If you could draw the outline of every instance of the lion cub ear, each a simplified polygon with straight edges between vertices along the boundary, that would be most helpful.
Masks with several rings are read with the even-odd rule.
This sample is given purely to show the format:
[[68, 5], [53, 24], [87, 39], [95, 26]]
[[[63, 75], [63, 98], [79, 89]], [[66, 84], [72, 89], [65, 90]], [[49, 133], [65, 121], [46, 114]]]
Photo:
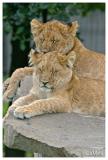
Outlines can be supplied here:
[[33, 35], [34, 36], [40, 32], [42, 28], [42, 24], [43, 26], [42, 22], [39, 21], [35, 19], [34, 18], [31, 22], [31, 31]]
[[74, 64], [76, 60], [76, 53], [73, 51], [71, 52], [67, 55], [67, 61], [66, 66], [69, 68], [73, 68]]
[[69, 32], [74, 36], [76, 36], [77, 31], [78, 31], [79, 26], [78, 21], [75, 21], [73, 22], [68, 25], [69, 27]]
[[58, 59], [61, 65], [64, 65], [68, 67], [69, 68], [73, 68], [74, 62], [75, 64], [76, 57], [76, 53], [73, 51], [71, 51], [68, 55], [60, 53], [58, 53]]
[[33, 49], [31, 49], [29, 55], [28, 54], [29, 60], [29, 64], [30, 66], [37, 65], [41, 60], [41, 54], [43, 53], [39, 53]]

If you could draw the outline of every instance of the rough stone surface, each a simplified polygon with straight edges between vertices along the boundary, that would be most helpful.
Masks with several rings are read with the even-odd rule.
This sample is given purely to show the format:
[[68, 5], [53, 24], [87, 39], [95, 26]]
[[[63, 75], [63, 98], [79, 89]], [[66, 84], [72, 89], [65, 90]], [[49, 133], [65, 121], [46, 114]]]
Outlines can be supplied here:
[[41, 153], [45, 156], [70, 156], [77, 156], [81, 157], [90, 156], [100, 156], [98, 157], [104, 156], [104, 148], [105, 144], [104, 139], [105, 135], [104, 134], [104, 118], [102, 117], [93, 117], [81, 115], [73, 113], [69, 114], [70, 113], [60, 113], [56, 114], [48, 114], [40, 116], [25, 120], [19, 120], [10, 115], [4, 118], [4, 144], [11, 148], [17, 148], [22, 150]]
[[[104, 117], [97, 117], [81, 115], [74, 113], [57, 113], [55, 114], [47, 114], [31, 118], [32, 119], [21, 120], [14, 118], [11, 114], [6, 116], [4, 119], [4, 144], [9, 147], [11, 148], [15, 148], [23, 150], [28, 151], [39, 153], [46, 157], [66, 157], [64, 156], [71, 157], [75, 156], [82, 157], [104, 157], [105, 155], [105, 121]], [[21, 82], [21, 86], [17, 93], [17, 98], [20, 96], [25, 95], [28, 93], [32, 85], [32, 81], [29, 76], [27, 79]]]
[[27, 76], [20, 82], [20, 86], [17, 91], [16, 96], [15, 95], [14, 101], [18, 98], [22, 96], [23, 96], [27, 95], [32, 87], [32, 76]]

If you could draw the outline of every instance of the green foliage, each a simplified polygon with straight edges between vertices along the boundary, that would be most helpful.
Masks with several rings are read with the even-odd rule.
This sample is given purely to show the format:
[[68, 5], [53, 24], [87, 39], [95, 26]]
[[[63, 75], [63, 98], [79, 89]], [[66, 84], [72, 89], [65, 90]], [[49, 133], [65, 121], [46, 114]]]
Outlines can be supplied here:
[[[9, 105], [9, 103], [5, 102], [3, 104], [3, 118], [7, 112]], [[8, 75], [4, 75], [3, 77], [3, 81], [5, 81], [8, 77]]]
[[27, 157], [34, 157], [34, 154], [30, 152], [26, 152], [25, 155]]
[[[69, 21], [71, 16], [77, 15], [81, 15], [85, 16], [92, 11], [97, 10], [105, 11], [105, 3], [4, 3], [3, 6], [3, 19], [5, 23], [4, 24], [4, 31], [6, 32], [10, 32], [11, 30], [13, 34], [12, 39], [14, 41], [19, 40], [20, 42], [19, 46], [22, 51], [26, 49], [26, 42], [29, 42], [31, 38], [30, 27], [30, 22], [33, 18], [37, 18], [41, 20], [46, 21], [52, 19], [56, 19], [64, 21]], [[46, 19], [45, 17], [46, 15]]]
[[9, 105], [8, 103], [4, 103], [3, 106], [3, 118], [7, 112]]

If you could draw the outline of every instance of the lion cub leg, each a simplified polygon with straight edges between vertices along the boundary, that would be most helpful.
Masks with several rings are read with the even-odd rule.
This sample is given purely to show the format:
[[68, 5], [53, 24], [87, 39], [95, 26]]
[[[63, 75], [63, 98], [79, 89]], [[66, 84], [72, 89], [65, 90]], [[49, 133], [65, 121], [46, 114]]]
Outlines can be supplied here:
[[31, 67], [27, 67], [23, 68], [20, 68], [16, 70], [15, 69], [15, 73], [14, 71], [10, 79], [6, 80], [4, 83], [4, 91], [3, 100], [9, 102], [7, 101], [12, 101], [13, 97], [14, 97], [20, 82], [24, 77], [28, 75], [32, 75], [33, 71], [33, 68]]
[[39, 115], [46, 113], [50, 113], [55, 112], [53, 113], [60, 112], [70, 112], [71, 110], [70, 104], [68, 100], [66, 99], [55, 97], [47, 99], [45, 99], [37, 100], [28, 105], [24, 105], [23, 107], [19, 107], [15, 109], [14, 114], [15, 117], [23, 119], [25, 118], [29, 118], [34, 116]]
[[10, 78], [7, 78], [3, 83], [3, 95], [5, 93], [8, 87], [10, 82]]
[[37, 97], [36, 96], [32, 94], [29, 94], [27, 95], [19, 98], [10, 106], [8, 111], [12, 113], [14, 112], [14, 110], [20, 106], [21, 107], [25, 105], [28, 105], [37, 99]]

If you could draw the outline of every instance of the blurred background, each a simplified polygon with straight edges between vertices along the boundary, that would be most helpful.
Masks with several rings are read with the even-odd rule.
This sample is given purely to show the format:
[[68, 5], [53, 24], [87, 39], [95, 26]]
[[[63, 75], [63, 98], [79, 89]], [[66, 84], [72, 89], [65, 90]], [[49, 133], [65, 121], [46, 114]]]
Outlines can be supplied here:
[[[105, 52], [105, 3], [3, 3], [3, 78], [4, 80], [9, 77], [16, 68], [23, 67], [28, 65], [28, 54], [31, 47], [33, 47], [33, 38], [31, 32], [30, 25], [30, 21], [34, 18], [35, 18], [43, 22], [46, 22], [50, 20], [55, 19], [66, 22], [66, 23], [78, 20], [80, 26], [78, 34], [78, 36], [82, 41], [87, 48], [94, 50], [98, 52]], [[25, 152], [23, 151], [10, 149], [3, 145], [3, 149], [4, 157], [32, 157], [34, 153]], [[7, 111], [9, 104], [5, 103], [3, 107], [3, 117]]]

